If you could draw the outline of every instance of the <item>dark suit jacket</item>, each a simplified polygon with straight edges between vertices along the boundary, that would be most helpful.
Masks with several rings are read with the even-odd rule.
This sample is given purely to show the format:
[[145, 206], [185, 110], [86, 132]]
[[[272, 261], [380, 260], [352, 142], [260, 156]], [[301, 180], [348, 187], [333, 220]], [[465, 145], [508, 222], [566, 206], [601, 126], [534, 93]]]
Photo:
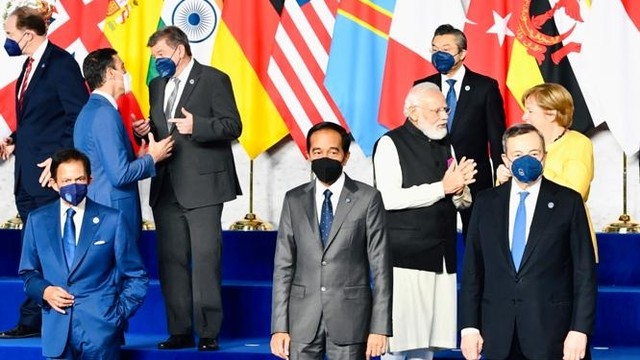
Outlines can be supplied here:
[[73, 147], [73, 131], [76, 118], [82, 107], [88, 99], [88, 91], [78, 65], [72, 55], [55, 45], [49, 42], [37, 67], [32, 69], [33, 75], [24, 96], [22, 110], [18, 105], [17, 97], [25, 72], [26, 62], [18, 79], [16, 90], [16, 102], [17, 128], [12, 137], [16, 144], [15, 155], [15, 191], [21, 186], [32, 196], [51, 196], [53, 200], [58, 195], [48, 187], [42, 188], [38, 181], [42, 169], [36, 166], [58, 150]]
[[543, 178], [520, 269], [516, 271], [510, 253], [508, 234], [510, 182], [480, 193], [476, 198], [467, 239], [461, 288], [461, 328], [471, 327], [479, 329], [484, 339], [484, 356], [493, 359], [505, 359], [510, 351], [515, 324], [523, 354], [531, 359], [562, 359], [564, 339], [569, 331], [573, 330], [588, 334], [592, 332], [595, 315], [596, 285], [594, 254], [584, 205], [578, 193]]
[[[123, 214], [119, 211], [99, 204], [87, 199], [86, 206], [73, 263], [69, 270], [66, 263], [61, 236], [60, 201], [55, 201], [32, 212], [27, 220], [19, 272], [24, 281], [25, 292], [42, 306], [43, 321], [42, 326], [42, 344], [44, 357], [57, 358], [62, 354], [70, 336], [75, 332], [70, 331], [71, 321], [78, 321], [86, 332], [86, 336], [95, 347], [119, 346], [126, 321], [141, 305], [147, 290], [148, 280], [137, 246], [136, 239], [129, 232]], [[75, 297], [75, 305], [65, 310], [66, 314], [57, 313], [42, 298], [45, 288], [52, 285], [62, 287]]]
[[150, 205], [155, 206], [161, 193], [160, 189], [165, 178], [170, 177], [176, 198], [182, 206], [189, 209], [218, 204], [235, 199], [241, 193], [230, 143], [241, 135], [242, 125], [233, 94], [231, 82], [228, 75], [212, 67], [202, 65], [195, 61], [186, 84], [180, 84], [184, 89], [176, 109], [175, 117], [182, 118], [181, 107], [193, 114], [194, 119], [192, 135], [180, 135], [176, 128], [169, 134], [164, 112], [164, 91], [167, 80], [158, 76], [149, 83], [151, 129], [157, 140], [172, 136], [175, 142], [171, 158], [156, 164], [156, 176], [151, 180]]
[[[324, 249], [320, 238], [315, 199], [315, 180], [288, 191], [285, 198], [281, 217], [274, 264], [272, 315], [272, 332], [288, 332], [294, 342], [309, 343], [314, 339], [322, 317], [333, 342], [339, 344], [352, 344], [366, 342], [368, 334], [373, 333], [391, 336], [392, 330], [391, 320], [392, 298], [392, 267], [385, 224], [385, 213], [380, 193], [372, 187], [347, 177], [339, 199], [327, 245]], [[370, 284], [370, 273], [373, 280], [373, 289]]]
[[[492, 159], [494, 172], [502, 162], [501, 155], [503, 153], [502, 136], [505, 130], [505, 117], [503, 103], [497, 81], [489, 77], [474, 72], [467, 68], [461, 86], [461, 90], [458, 99], [453, 125], [449, 135], [458, 161], [464, 156], [475, 160], [477, 164], [476, 182], [470, 185], [473, 195], [483, 189], [492, 187], [495, 182], [492, 173], [490, 158]], [[414, 85], [424, 82], [431, 82], [441, 87], [442, 75], [438, 73], [416, 81]]]
[[155, 169], [153, 159], [149, 154], [137, 159], [126, 131], [120, 114], [104, 95], [92, 94], [80, 113], [74, 128], [74, 139], [75, 147], [87, 155], [91, 161], [92, 181], [88, 188], [88, 196], [98, 203], [118, 209], [124, 213], [132, 234], [138, 239], [141, 232], [141, 212], [138, 185], [138, 181], [155, 175]]

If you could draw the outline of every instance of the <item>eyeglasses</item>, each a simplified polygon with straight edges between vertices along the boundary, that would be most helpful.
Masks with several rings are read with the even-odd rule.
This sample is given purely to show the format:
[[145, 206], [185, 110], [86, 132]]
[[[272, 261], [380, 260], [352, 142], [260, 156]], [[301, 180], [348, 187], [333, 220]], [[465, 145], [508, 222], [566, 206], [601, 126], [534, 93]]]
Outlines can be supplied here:
[[430, 112], [433, 112], [437, 114], [443, 112], [448, 115], [450, 114], [451, 110], [449, 107], [443, 107], [435, 109], [430, 109], [422, 106], [416, 105], [416, 107], [419, 107]]

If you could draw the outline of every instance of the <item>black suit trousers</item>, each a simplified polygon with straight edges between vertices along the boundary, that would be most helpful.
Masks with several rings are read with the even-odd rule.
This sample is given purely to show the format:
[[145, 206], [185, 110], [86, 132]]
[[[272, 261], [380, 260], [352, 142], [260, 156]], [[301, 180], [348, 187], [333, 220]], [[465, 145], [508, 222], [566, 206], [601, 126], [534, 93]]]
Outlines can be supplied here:
[[223, 315], [221, 293], [221, 254], [222, 242], [221, 219], [223, 204], [219, 204], [191, 209], [183, 208], [176, 198], [169, 176], [165, 176], [160, 196], [153, 209], [158, 245], [159, 269], [160, 284], [165, 302], [168, 327], [170, 335], [190, 335], [194, 329], [201, 338], [217, 338], [221, 327]]

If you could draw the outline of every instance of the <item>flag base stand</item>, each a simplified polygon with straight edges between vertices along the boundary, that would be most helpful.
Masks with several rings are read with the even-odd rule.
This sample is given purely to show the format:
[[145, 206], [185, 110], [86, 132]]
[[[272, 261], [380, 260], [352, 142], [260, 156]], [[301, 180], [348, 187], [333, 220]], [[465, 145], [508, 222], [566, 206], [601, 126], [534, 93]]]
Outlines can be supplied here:
[[622, 214], [619, 218], [619, 222], [614, 222], [606, 226], [603, 230], [603, 232], [608, 233], [617, 233], [621, 234], [634, 233], [640, 233], [640, 224], [631, 220], [631, 217], [627, 214]]
[[253, 213], [247, 213], [243, 219], [235, 222], [230, 226], [229, 230], [240, 231], [268, 231], [273, 230], [273, 226], [268, 222], [260, 219]]
[[0, 224], [0, 229], [14, 229], [21, 230], [23, 227], [23, 223], [19, 215], [17, 215], [13, 218], [9, 219], [6, 221], [1, 225]]

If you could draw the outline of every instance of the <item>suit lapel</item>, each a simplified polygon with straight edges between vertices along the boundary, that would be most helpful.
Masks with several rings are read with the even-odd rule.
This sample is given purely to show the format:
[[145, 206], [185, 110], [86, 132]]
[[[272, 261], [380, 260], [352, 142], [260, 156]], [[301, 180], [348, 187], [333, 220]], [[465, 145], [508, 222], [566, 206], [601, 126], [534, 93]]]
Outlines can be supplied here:
[[202, 70], [202, 66], [198, 62], [194, 60], [194, 64], [188, 77], [184, 85], [184, 89], [180, 98], [174, 114], [175, 117], [179, 118], [184, 116], [181, 110], [185, 106], [199, 79]]
[[76, 248], [73, 263], [70, 270], [70, 274], [71, 276], [85, 256], [94, 238], [95, 233], [99, 227], [101, 218], [98, 210], [95, 204], [89, 199], [87, 199], [85, 211], [80, 234]]
[[350, 212], [357, 199], [356, 193], [357, 189], [355, 182], [345, 175], [345, 181], [336, 209], [331, 229], [325, 250], [329, 248], [333, 242], [339, 230], [347, 216]]
[[[48, 43], [39, 62], [36, 67], [31, 68], [33, 75], [24, 94], [25, 98], [23, 104], [23, 108], [25, 107], [30, 97], [31, 92], [36, 88], [39, 81], [46, 69], [52, 49], [52, 44]], [[17, 86], [21, 86], [18, 83]]]
[[164, 114], [164, 108], [165, 88], [168, 80], [159, 76], [151, 84], [151, 89], [150, 93], [152, 96], [150, 103], [155, 105], [153, 107], [151, 116], [157, 135], [157, 140], [164, 139], [169, 135], [166, 120]]
[[319, 221], [316, 210], [317, 208], [315, 197], [315, 181], [310, 181], [307, 185], [304, 192], [304, 198], [300, 201], [303, 205], [309, 227], [313, 236], [312, 237], [317, 245], [319, 250], [322, 251], [322, 244], [320, 236], [319, 225]]
[[503, 258], [508, 264], [514, 274], [516, 271], [511, 254], [509, 242], [510, 242], [509, 235], [509, 207], [511, 186], [511, 182], [497, 188], [497, 195], [494, 199], [494, 208], [496, 212], [497, 229], [496, 229], [498, 236], [495, 238], [498, 239], [498, 245]]
[[522, 268], [527, 265], [527, 261], [531, 256], [535, 248], [540, 242], [550, 218], [553, 213], [555, 206], [555, 194], [551, 192], [547, 185], [547, 180], [543, 178], [540, 188], [532, 222], [529, 231], [528, 237], [523, 256], [521, 267]]
[[50, 239], [53, 258], [59, 263], [59, 268], [68, 269], [63, 248], [62, 231], [60, 216], [60, 201], [56, 201], [50, 208], [48, 216], [44, 220], [46, 234], [48, 239]]

